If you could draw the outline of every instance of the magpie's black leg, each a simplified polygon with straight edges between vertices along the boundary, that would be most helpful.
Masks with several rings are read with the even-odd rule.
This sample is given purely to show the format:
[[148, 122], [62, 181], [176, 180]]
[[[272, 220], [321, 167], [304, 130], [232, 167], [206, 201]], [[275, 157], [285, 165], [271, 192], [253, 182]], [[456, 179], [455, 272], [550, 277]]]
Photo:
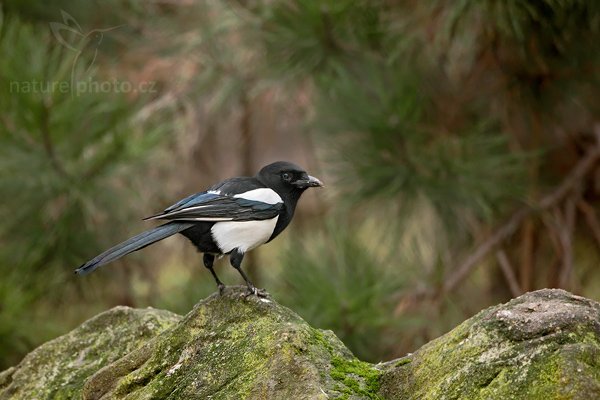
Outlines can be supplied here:
[[253, 294], [260, 297], [264, 297], [267, 295], [263, 291], [256, 288], [249, 279], [245, 273], [241, 268], [241, 264], [244, 256], [244, 254], [235, 250], [233, 250], [230, 255], [230, 262], [233, 267], [238, 271], [245, 281], [249, 290], [249, 294]]
[[203, 258], [204, 266], [209, 269], [209, 270], [214, 278], [218, 288], [220, 294], [225, 289], [225, 285], [221, 282], [216, 273], [214, 270], [213, 265], [215, 257], [213, 254], [205, 253], [204, 252]]

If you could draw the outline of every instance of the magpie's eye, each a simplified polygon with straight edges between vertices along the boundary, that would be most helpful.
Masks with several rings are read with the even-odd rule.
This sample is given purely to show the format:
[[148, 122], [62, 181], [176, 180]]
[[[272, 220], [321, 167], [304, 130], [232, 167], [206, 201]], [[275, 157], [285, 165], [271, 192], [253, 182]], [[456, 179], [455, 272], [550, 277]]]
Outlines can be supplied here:
[[281, 175], [282, 179], [283, 180], [287, 182], [289, 182], [290, 181], [292, 177], [291, 174], [286, 172]]

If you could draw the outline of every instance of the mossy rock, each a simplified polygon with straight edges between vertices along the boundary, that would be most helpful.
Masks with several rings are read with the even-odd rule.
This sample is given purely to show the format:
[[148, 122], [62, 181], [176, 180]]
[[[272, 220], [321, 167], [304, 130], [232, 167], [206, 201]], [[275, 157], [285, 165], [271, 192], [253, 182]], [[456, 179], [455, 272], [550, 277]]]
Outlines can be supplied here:
[[120, 306], [97, 315], [69, 333], [42, 345], [26, 356], [19, 365], [0, 373], [0, 399], [37, 399], [76, 399], [81, 397], [81, 393], [85, 380], [101, 368], [125, 356], [180, 320], [180, 316], [167, 311], [152, 309], [136, 309]]
[[[229, 287], [222, 295], [216, 294], [200, 302], [185, 318], [154, 310], [133, 310], [122, 307], [109, 311], [87, 322], [72, 332], [42, 346], [26, 357], [20, 365], [0, 374], [0, 398], [47, 399], [264, 399], [360, 399], [377, 398], [379, 371], [370, 364], [357, 360], [332, 332], [312, 328], [296, 314], [270, 299], [247, 295], [245, 287]], [[160, 331], [141, 330], [152, 312], [163, 319], [154, 326], [164, 328]]]
[[358, 361], [330, 331], [323, 331], [311, 327], [295, 313], [270, 299], [247, 295], [246, 287], [229, 287], [222, 295], [216, 294], [200, 302], [181, 322], [146, 345], [98, 371], [86, 382], [83, 393], [84, 399], [287, 399], [376, 398], [372, 377], [374, 369], [368, 364]]
[[440, 400], [449, 399], [496, 399], [500, 400], [523, 399], [534, 400], [538, 399], [585, 400], [600, 399], [600, 304], [561, 290], [546, 289], [523, 295], [505, 304], [486, 309], [443, 336], [427, 344], [410, 356], [385, 364], [386, 371], [381, 378], [381, 396], [390, 399]]
[[442, 337], [431, 342], [413, 354], [384, 364], [373, 365], [356, 359], [332, 333], [311, 327], [297, 315], [269, 298], [246, 297], [245, 288], [234, 287], [201, 301], [185, 318], [159, 310], [136, 310], [120, 307], [101, 314], [70, 333], [37, 348], [16, 367], [0, 373], [0, 399], [331, 399], [593, 399], [600, 398], [600, 304], [559, 290], [544, 290], [527, 294], [509, 302], [483, 311]]

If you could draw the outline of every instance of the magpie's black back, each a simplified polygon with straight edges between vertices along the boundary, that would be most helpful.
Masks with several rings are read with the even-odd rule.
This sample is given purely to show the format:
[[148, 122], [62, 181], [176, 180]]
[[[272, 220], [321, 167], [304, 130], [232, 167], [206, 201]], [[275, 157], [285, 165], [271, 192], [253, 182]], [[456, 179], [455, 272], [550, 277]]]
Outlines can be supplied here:
[[239, 177], [228, 179], [211, 186], [208, 190], [194, 194], [183, 199], [161, 212], [145, 219], [169, 221], [167, 223], [133, 237], [111, 248], [79, 267], [75, 273], [82, 274], [90, 272], [101, 266], [177, 233], [181, 233], [191, 241], [200, 252], [204, 253], [204, 264], [211, 272], [220, 289], [224, 286], [218, 278], [213, 268], [214, 256], [228, 254], [233, 267], [239, 270], [253, 294], [258, 292], [241, 269], [241, 262], [246, 252], [272, 240], [288, 226], [294, 214], [297, 202], [304, 191], [309, 188], [323, 186], [319, 180], [309, 175], [301, 168], [289, 162], [277, 162], [265, 166], [255, 177]]

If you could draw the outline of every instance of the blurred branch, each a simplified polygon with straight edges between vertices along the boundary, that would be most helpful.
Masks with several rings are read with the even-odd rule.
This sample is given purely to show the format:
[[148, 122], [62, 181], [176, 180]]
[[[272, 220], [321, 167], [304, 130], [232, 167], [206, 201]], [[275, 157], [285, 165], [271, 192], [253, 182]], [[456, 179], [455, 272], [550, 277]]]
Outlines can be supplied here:
[[558, 274], [553, 271], [560, 271], [560, 265], [563, 258], [563, 250], [559, 236], [558, 230], [559, 230], [558, 224], [551, 215], [545, 214], [541, 216], [541, 221], [544, 225], [548, 236], [550, 240], [551, 247], [554, 249], [555, 257], [552, 262], [552, 267], [551, 269], [553, 272], [548, 281], [547, 286], [554, 287], [559, 285], [558, 280]]
[[541, 199], [536, 207], [523, 207], [513, 214], [506, 223], [499, 227], [489, 238], [479, 245], [469, 257], [452, 272], [445, 282], [439, 295], [443, 295], [452, 292], [475, 268], [482, 259], [502, 242], [514, 234], [522, 224], [532, 213], [546, 210], [555, 206], [563, 200], [582, 180], [592, 169], [600, 158], [600, 125], [595, 127], [596, 143], [589, 149], [587, 153], [575, 166], [556, 189]]
[[526, 292], [532, 289], [535, 263], [534, 257], [535, 253], [535, 242], [536, 228], [533, 221], [531, 219], [527, 219], [523, 224], [521, 232], [521, 264], [519, 269], [521, 286]]
[[563, 218], [564, 222], [560, 227], [559, 232], [559, 237], [563, 250], [563, 260], [561, 272], [559, 278], [559, 287], [567, 287], [571, 277], [573, 269], [573, 234], [576, 216], [576, 205], [574, 198], [568, 198], [565, 205], [564, 216]]
[[8, 116], [0, 113], [0, 126], [4, 126], [4, 131], [10, 136], [17, 142], [21, 143], [25, 143], [31, 149], [39, 149], [39, 144], [26, 130], [20, 130], [17, 134], [17, 128], [12, 120], [13, 119], [8, 119]]
[[496, 252], [496, 257], [500, 266], [502, 272], [508, 284], [511, 291], [512, 296], [516, 297], [522, 294], [523, 292], [516, 278], [516, 276], [512, 267], [505, 251], [502, 249]]
[[154, 114], [162, 109], [170, 107], [177, 102], [177, 98], [173, 92], [169, 91], [167, 93], [147, 104], [137, 112], [137, 114], [133, 117], [133, 121], [137, 123], [144, 122], [150, 118]]
[[58, 174], [64, 177], [68, 177], [68, 175], [57, 155], [55, 149], [51, 136], [49, 122], [49, 116], [50, 112], [49, 108], [46, 104], [42, 103], [42, 108], [40, 122], [40, 127], [44, 149], [49, 159], [51, 164]]
[[509, 220], [492, 234], [488, 239], [478, 246], [475, 250], [459, 267], [455, 269], [451, 276], [447, 279], [442, 288], [441, 294], [445, 294], [454, 290], [472, 271], [483, 258], [499, 244], [504, 240], [514, 234], [522, 223], [531, 212], [529, 208], [522, 208], [515, 213]]
[[596, 213], [593, 207], [582, 199], [577, 202], [577, 208], [581, 211], [585, 218], [585, 220], [593, 234], [593, 235], [599, 247], [600, 245], [600, 224], [596, 215]]

